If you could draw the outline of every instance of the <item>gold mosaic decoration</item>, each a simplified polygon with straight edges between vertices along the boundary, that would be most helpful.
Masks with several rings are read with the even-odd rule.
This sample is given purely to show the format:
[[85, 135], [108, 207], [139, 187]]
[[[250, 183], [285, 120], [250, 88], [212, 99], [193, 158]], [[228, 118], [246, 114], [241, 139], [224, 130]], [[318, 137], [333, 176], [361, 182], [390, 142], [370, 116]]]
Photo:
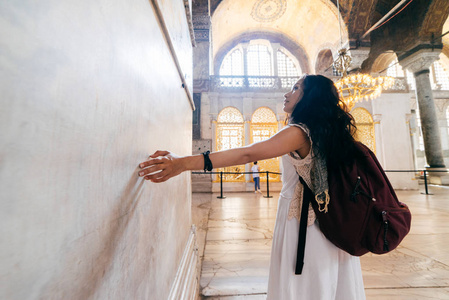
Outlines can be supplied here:
[[351, 113], [355, 120], [357, 128], [356, 136], [356, 140], [361, 142], [365, 145], [372, 151], [376, 154], [375, 139], [375, 135], [374, 124], [373, 119], [371, 115], [366, 109], [362, 108], [355, 108]]
[[[251, 143], [259, 142], [267, 139], [274, 135], [278, 130], [278, 125], [276, 117], [272, 110], [266, 107], [261, 107], [254, 112], [251, 121], [250, 131], [251, 135]], [[265, 160], [258, 162], [261, 171], [280, 172], [279, 158], [275, 158], [271, 159]], [[269, 174], [269, 180], [275, 182], [280, 182], [280, 175]], [[260, 173], [260, 181], [266, 181], [266, 175]]]
[[273, 22], [279, 19], [285, 13], [287, 6], [287, 0], [259, 0], [255, 2], [255, 3], [252, 9], [251, 16], [255, 21], [262, 22]]
[[[239, 110], [233, 107], [227, 107], [222, 110], [217, 117], [216, 130], [216, 151], [226, 150], [244, 146], [244, 120], [242, 115]], [[245, 174], [223, 174], [223, 181], [230, 182], [245, 182]], [[240, 165], [236, 166], [216, 169], [217, 172], [245, 172], [245, 165]], [[220, 181], [219, 175], [216, 175], [214, 182]]]

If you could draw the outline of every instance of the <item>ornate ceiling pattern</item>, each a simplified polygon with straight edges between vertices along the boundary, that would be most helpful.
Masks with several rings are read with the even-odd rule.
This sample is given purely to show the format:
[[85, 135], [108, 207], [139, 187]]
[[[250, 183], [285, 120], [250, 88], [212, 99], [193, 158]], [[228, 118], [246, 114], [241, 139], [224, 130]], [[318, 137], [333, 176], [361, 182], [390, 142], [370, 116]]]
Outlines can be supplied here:
[[[288, 0], [210, 0], [210, 13], [212, 17], [213, 43], [213, 53], [219, 52], [220, 47], [235, 37], [244, 33], [248, 35], [253, 31], [261, 32], [265, 31], [286, 36], [306, 51], [305, 55], [311, 59], [310, 64], [315, 65], [314, 60], [320, 51], [327, 48], [332, 50], [334, 54], [339, 47], [339, 40], [337, 0], [304, 0], [300, 1]], [[394, 51], [398, 56], [411, 51], [418, 45], [427, 45], [441, 49], [443, 43], [443, 53], [449, 53], [449, 35], [441, 39], [444, 28], [449, 29], [445, 24], [449, 14], [449, 0], [414, 0], [405, 2], [400, 6], [401, 11], [385, 24], [374, 30], [362, 40], [361, 37], [378, 21], [402, 0], [339, 0], [340, 12], [343, 20], [342, 29], [345, 43], [350, 42], [351, 49], [361, 46], [370, 47], [371, 51], [369, 57], [362, 66], [363, 70], [368, 71], [378, 56], [387, 51]], [[193, 0], [200, 2], [206, 0]], [[242, 27], [237, 30], [238, 25]]]

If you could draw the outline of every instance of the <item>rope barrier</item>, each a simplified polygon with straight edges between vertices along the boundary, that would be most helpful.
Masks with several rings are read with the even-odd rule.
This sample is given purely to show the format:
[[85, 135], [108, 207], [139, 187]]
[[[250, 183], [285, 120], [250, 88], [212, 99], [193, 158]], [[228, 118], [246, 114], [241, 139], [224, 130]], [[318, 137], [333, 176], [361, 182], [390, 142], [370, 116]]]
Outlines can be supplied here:
[[[251, 174], [257, 173], [266, 175], [267, 189], [267, 195], [263, 198], [272, 198], [269, 193], [269, 174], [282, 175], [282, 173], [267, 171], [261, 171], [257, 172], [192, 172], [192, 174], [197, 174], [201, 175], [209, 174], [213, 175], [214, 174], [220, 174], [220, 194], [217, 198], [223, 199], [227, 197], [223, 195], [223, 175], [232, 174], [232, 175]], [[411, 172], [416, 173], [423, 173], [425, 189], [425, 195], [431, 195], [428, 190], [428, 173], [449, 173], [449, 170], [384, 170], [385, 172], [400, 173], [402, 172], [407, 173]]]

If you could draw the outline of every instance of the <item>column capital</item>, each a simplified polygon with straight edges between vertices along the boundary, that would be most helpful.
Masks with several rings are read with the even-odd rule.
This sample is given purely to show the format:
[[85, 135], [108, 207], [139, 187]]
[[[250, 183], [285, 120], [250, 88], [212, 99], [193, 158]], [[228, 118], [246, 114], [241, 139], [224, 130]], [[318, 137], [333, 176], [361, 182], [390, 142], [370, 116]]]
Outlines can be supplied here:
[[370, 49], [369, 47], [363, 47], [356, 49], [352, 49], [348, 51], [352, 59], [350, 66], [350, 71], [357, 70], [361, 69], [362, 63], [369, 57]]
[[441, 50], [437, 49], [433, 51], [429, 49], [422, 49], [415, 52], [405, 57], [400, 57], [399, 63], [402, 67], [414, 73], [422, 71], [428, 69], [434, 61], [438, 60]]

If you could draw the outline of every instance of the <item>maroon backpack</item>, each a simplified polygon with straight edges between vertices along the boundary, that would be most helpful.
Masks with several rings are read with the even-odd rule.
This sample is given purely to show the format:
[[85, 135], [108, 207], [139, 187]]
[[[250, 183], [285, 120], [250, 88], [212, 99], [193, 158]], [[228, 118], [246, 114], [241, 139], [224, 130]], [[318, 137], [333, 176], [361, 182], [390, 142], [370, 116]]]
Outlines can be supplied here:
[[411, 214], [407, 206], [399, 201], [386, 175], [372, 151], [361, 143], [357, 142], [356, 147], [359, 154], [352, 164], [340, 166], [339, 168], [328, 169], [328, 180], [330, 200], [328, 207], [328, 212], [324, 212], [323, 207], [318, 205], [313, 194], [301, 178], [301, 182], [304, 186], [304, 192], [298, 246], [296, 274], [301, 274], [303, 262], [307, 221], [308, 203], [311, 202], [321, 230], [328, 240], [341, 249], [355, 256], [360, 256], [368, 252], [383, 254], [395, 249], [410, 230]]

